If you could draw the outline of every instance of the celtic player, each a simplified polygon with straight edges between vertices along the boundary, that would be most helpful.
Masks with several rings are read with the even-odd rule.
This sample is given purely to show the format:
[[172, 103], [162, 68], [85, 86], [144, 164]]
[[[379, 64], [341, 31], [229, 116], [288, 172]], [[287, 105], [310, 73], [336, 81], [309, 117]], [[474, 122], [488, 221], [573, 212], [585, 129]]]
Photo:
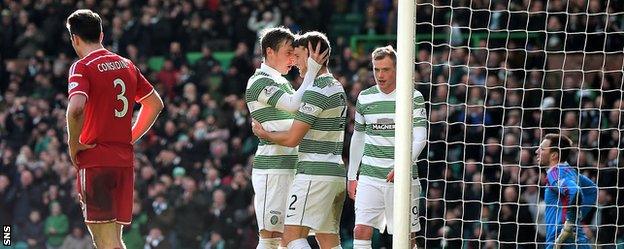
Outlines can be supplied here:
[[[355, 118], [355, 130], [351, 140], [348, 176], [348, 184], [349, 196], [355, 200], [355, 208], [354, 249], [371, 248], [371, 239], [374, 227], [382, 231], [387, 225], [389, 234], [393, 233], [393, 194], [395, 129], [396, 83], [396, 53], [391, 46], [376, 48], [372, 54], [372, 60], [376, 85], [362, 91], [357, 100]], [[414, 90], [413, 117], [413, 133], [412, 158], [415, 162], [426, 142], [426, 113], [423, 96], [419, 91]], [[421, 230], [418, 219], [418, 199], [420, 192], [420, 184], [417, 178], [417, 169], [414, 163], [413, 167], [412, 194], [411, 200], [412, 206], [411, 233]], [[359, 181], [356, 179], [359, 170]]]
[[[295, 37], [289, 30], [282, 28], [273, 28], [265, 31], [260, 40], [264, 60], [261, 66], [248, 81], [245, 97], [246, 102], [252, 117], [261, 123], [269, 131], [283, 131], [289, 129], [293, 121], [293, 114], [299, 107], [305, 89], [311, 86], [322, 63], [326, 60], [328, 52], [310, 54], [311, 58], [306, 57], [310, 73], [306, 75], [302, 84], [296, 92], [291, 85], [282, 75], [288, 73], [293, 64], [294, 57], [292, 43]], [[252, 183], [255, 193], [254, 201], [260, 239], [258, 248], [277, 248], [283, 231], [284, 217], [290, 187], [294, 176], [297, 159], [297, 149], [274, 144], [265, 140], [261, 140], [255, 155], [253, 164]]]
[[[311, 248], [306, 239], [310, 231], [314, 232], [321, 248], [340, 248], [339, 229], [340, 218], [346, 194], [345, 181], [345, 170], [341, 154], [342, 153], [347, 109], [345, 92], [341, 84], [329, 73], [325, 62], [311, 87], [305, 91], [301, 105], [295, 116], [295, 120], [290, 130], [283, 132], [267, 132], [255, 121], [253, 129], [257, 136], [281, 145], [292, 147], [299, 145], [297, 172], [290, 193], [282, 243], [290, 249]], [[306, 44], [321, 42], [321, 48], [329, 48], [329, 42], [324, 34], [317, 32], [309, 32], [296, 38], [294, 43], [297, 67], [304, 73], [308, 70], [305, 65], [305, 59], [309, 50], [305, 48]]]

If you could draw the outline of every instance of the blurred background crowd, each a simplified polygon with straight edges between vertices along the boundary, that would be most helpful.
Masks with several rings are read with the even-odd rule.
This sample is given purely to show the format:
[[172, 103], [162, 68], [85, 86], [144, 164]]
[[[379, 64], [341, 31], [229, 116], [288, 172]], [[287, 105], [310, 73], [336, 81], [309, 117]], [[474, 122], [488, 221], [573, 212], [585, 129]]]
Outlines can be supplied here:
[[[331, 71], [344, 86], [351, 102], [345, 149], [352, 131], [354, 104], [359, 92], [374, 84], [369, 53], [374, 46], [392, 44], [396, 30], [396, 0], [304, 0], [282, 1], [263, 0], [231, 1], [209, 0], [79, 0], [9, 0], [0, 2], [0, 224], [13, 224], [15, 248], [91, 248], [90, 238], [85, 229], [75, 189], [75, 172], [66, 153], [65, 109], [67, 105], [67, 70], [75, 58], [64, 24], [65, 18], [76, 8], [89, 8], [99, 13], [104, 20], [105, 47], [134, 61], [163, 97], [166, 107], [151, 131], [136, 146], [133, 223], [123, 230], [127, 248], [255, 248], [257, 241], [250, 177], [257, 140], [251, 132], [249, 113], [242, 98], [248, 78], [261, 63], [256, 40], [261, 29], [281, 25], [295, 32], [317, 30], [328, 33], [332, 43]], [[569, 135], [579, 147], [571, 164], [597, 182], [600, 188], [595, 214], [585, 222], [587, 231], [600, 243], [622, 246], [624, 235], [624, 179], [623, 162], [622, 45], [624, 41], [624, 1], [531, 1], [442, 0], [417, 2], [417, 49], [415, 69], [416, 86], [426, 98], [429, 117], [429, 145], [423, 152], [418, 163], [423, 189], [419, 243], [431, 248], [537, 248], [536, 242], [543, 241], [544, 227], [536, 224], [543, 219], [543, 171], [536, 165], [534, 151], [545, 132], [556, 131]], [[342, 219], [343, 246], [351, 246], [354, 208], [348, 199]], [[390, 247], [388, 236], [376, 234], [373, 247]], [[561, 61], [575, 61], [582, 67], [562, 70]], [[301, 84], [296, 72], [290, 73], [294, 86]], [[230, 56], [225, 60], [216, 57], [225, 50]], [[580, 71], [586, 67], [602, 69]], [[186, 55], [195, 51], [194, 59]]]

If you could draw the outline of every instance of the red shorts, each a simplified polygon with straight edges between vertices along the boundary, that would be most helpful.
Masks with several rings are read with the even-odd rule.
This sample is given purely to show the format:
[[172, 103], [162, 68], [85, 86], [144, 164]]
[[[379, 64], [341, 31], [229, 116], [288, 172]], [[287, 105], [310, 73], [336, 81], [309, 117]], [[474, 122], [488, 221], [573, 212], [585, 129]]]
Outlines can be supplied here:
[[95, 167], [91, 168], [84, 168], [79, 170], [77, 180], [77, 188], [83, 213], [85, 219], [85, 223], [102, 223], [115, 222], [126, 225], [130, 224], [132, 216], [134, 181], [134, 171], [132, 167]]

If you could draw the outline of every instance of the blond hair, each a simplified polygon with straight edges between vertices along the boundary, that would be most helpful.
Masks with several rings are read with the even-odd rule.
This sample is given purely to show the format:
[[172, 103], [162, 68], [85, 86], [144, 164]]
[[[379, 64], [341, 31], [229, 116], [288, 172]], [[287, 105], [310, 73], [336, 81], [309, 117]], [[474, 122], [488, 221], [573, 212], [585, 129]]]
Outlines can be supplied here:
[[373, 60], [380, 60], [385, 58], [388, 57], [392, 60], [394, 65], [396, 66], [396, 62], [397, 60], [396, 56], [396, 52], [392, 46], [388, 45], [389, 46], [379, 47], [374, 50], [371, 55]]

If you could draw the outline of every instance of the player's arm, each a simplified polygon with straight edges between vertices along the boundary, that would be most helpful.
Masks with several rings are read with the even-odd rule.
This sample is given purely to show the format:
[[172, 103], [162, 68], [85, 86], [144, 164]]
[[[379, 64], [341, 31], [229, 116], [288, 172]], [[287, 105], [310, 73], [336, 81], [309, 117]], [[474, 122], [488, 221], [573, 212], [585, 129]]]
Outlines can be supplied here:
[[[413, 105], [412, 140], [411, 154], [413, 163], [416, 163], [417, 159], [424, 148], [426, 144], [427, 138], [427, 121], [426, 110], [424, 105], [424, 101], [421, 94], [417, 91], [416, 91]], [[394, 178], [394, 169], [387, 176], [387, 182], [393, 182]]]
[[595, 204], [597, 200], [598, 193], [598, 189], [597, 185], [593, 181], [583, 174], [579, 174], [579, 182], [580, 190], [582, 194], [582, 199], [581, 206], [578, 208], [580, 209], [578, 213], [581, 216], [577, 219], [580, 221], [585, 220], [590, 213], [595, 209]]
[[132, 128], [132, 138], [131, 143], [133, 144], [145, 134], [151, 127], [155, 121], [161, 111], [164, 107], [163, 101], [159, 95], [156, 91], [152, 91], [152, 93], [140, 102], [141, 106], [137, 119]]
[[348, 179], [348, 183], [347, 188], [348, 194], [351, 199], [355, 200], [356, 191], [358, 182], [357, 181], [357, 177], [362, 158], [364, 153], [365, 141], [365, 134], [366, 124], [364, 116], [362, 114], [361, 106], [359, 102], [359, 95], [356, 104], [356, 109], [354, 119], [354, 130], [351, 138], [349, 152], [349, 162], [347, 174]]
[[258, 101], [272, 106], [278, 109], [293, 113], [299, 109], [304, 92], [311, 86], [312, 86], [317, 75], [322, 66], [328, 58], [328, 49], [320, 53], [320, 42], [314, 50], [313, 50], [310, 44], [308, 44], [308, 51], [310, 51], [307, 61], [307, 67], [308, 69], [305, 75], [301, 86], [291, 95], [274, 84], [269, 84], [270, 79], [265, 79], [260, 82], [258, 87], [261, 87], [260, 91], [250, 91], [256, 95]]
[[563, 225], [563, 228], [556, 239], [555, 244], [559, 245], [563, 243], [568, 239], [574, 236], [574, 232], [576, 223], [577, 215], [576, 217], [577, 209], [576, 207], [580, 192], [580, 188], [577, 183], [576, 179], [572, 179], [568, 177], [556, 178], [554, 174], [554, 170], [559, 170], [555, 168], [548, 176], [548, 181], [550, 182], [550, 186], [555, 187], [559, 195], [560, 201], [559, 200], [560, 205], [565, 208], [566, 212], [565, 214], [566, 220]]
[[356, 104], [356, 108], [354, 116], [354, 130], [351, 138], [349, 151], [349, 155], [348, 180], [351, 181], [357, 180], [357, 175], [364, 152], [365, 140], [366, 122], [364, 117], [362, 114], [362, 110], [361, 105], [359, 99], [361, 95], [359, 95]]
[[135, 101], [141, 105], [137, 118], [132, 128], [132, 133], [131, 144], [133, 144], [145, 134], [149, 130], [164, 107], [162, 99], [145, 78], [137, 69], [138, 78], [137, 85], [137, 90], [135, 98]]
[[70, 97], [69, 102], [67, 109], [67, 113], [68, 143], [78, 143], [80, 135], [81, 134], [84, 121], [84, 111], [87, 99], [85, 95], [77, 94]]
[[305, 135], [311, 127], [311, 125], [307, 123], [297, 120], [294, 121], [292, 126], [288, 131], [274, 132], [268, 132], [263, 129], [261, 124], [254, 120], [252, 125], [254, 133], [260, 138], [271, 141], [276, 144], [288, 147], [296, 147], [301, 141]]
[[412, 161], [416, 162], [420, 154], [424, 148], [426, 144], [427, 140], [427, 113], [425, 107], [423, 96], [417, 91], [415, 91], [414, 101], [413, 106], [413, 121], [412, 126], [413, 126], [412, 149]]
[[90, 83], [87, 77], [87, 68], [82, 64], [76, 62], [70, 67], [68, 81], [68, 87], [69, 101], [66, 113], [68, 137], [68, 145], [69, 155], [73, 165], [77, 166], [76, 156], [78, 152], [87, 149], [92, 148], [96, 145], [88, 145], [82, 144], [79, 140], [82, 130], [84, 122], [84, 112], [88, 98], [88, 95]]
[[322, 112], [326, 106], [326, 97], [319, 93], [312, 91], [306, 91], [303, 97], [301, 106], [295, 115], [295, 119], [291, 127], [288, 131], [276, 132], [266, 132], [260, 123], [254, 121], [254, 125], [252, 127], [253, 132], [259, 137], [280, 145], [290, 147], [294, 147], [298, 145]]

